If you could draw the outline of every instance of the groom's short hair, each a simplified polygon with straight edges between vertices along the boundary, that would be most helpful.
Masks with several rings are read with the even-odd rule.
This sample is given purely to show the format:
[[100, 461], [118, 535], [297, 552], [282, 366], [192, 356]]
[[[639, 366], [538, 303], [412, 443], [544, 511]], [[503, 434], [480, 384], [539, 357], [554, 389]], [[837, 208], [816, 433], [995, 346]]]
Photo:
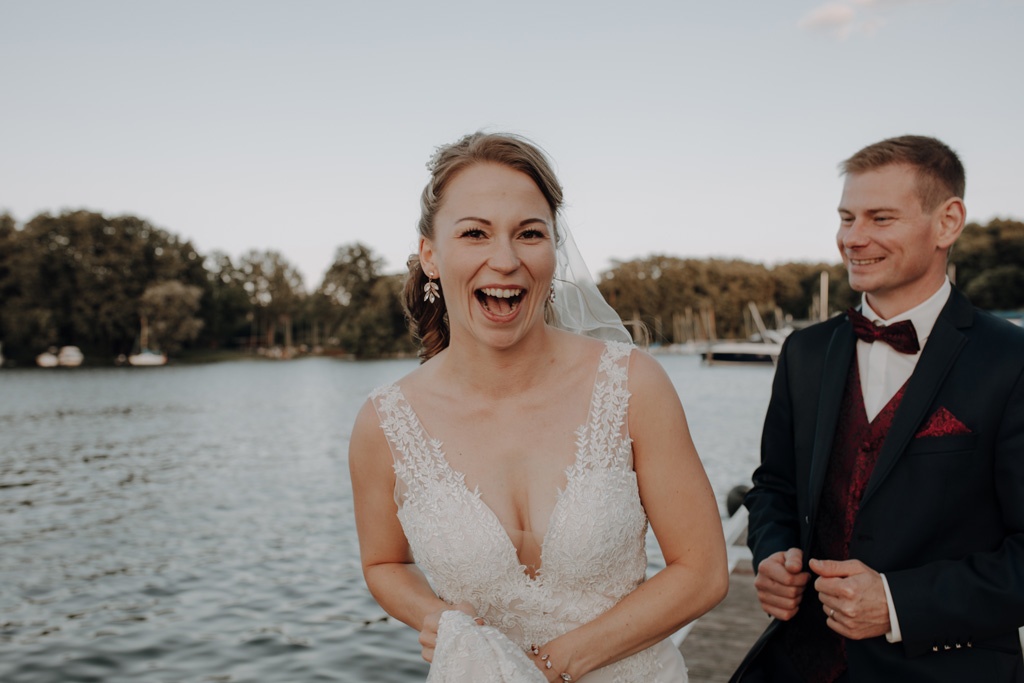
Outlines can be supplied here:
[[911, 135], [906, 135], [887, 139], [868, 145], [840, 164], [841, 174], [850, 175], [875, 170], [888, 165], [907, 165], [916, 169], [918, 194], [923, 210], [931, 211], [944, 201], [952, 197], [964, 198], [965, 189], [965, 170], [957, 154], [944, 143], [934, 137]]

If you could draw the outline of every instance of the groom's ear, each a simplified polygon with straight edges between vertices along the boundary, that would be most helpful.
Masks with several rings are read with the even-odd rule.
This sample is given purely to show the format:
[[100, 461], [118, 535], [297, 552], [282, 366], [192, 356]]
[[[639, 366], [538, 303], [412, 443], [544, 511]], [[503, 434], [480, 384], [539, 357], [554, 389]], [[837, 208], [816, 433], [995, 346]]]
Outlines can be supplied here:
[[958, 197], [951, 197], [941, 204], [936, 210], [934, 219], [938, 222], [937, 241], [937, 248], [948, 251], [960, 236], [964, 228], [966, 220], [966, 210], [963, 200]]

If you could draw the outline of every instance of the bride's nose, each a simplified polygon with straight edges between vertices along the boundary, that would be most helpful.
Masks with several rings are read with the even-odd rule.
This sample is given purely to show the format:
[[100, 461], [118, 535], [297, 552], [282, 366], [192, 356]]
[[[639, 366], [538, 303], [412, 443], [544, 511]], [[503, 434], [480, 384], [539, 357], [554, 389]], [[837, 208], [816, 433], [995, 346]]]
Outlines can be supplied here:
[[520, 266], [521, 262], [514, 244], [509, 240], [500, 239], [495, 242], [491, 253], [488, 259], [488, 265], [494, 270], [498, 272], [505, 273], [513, 272]]

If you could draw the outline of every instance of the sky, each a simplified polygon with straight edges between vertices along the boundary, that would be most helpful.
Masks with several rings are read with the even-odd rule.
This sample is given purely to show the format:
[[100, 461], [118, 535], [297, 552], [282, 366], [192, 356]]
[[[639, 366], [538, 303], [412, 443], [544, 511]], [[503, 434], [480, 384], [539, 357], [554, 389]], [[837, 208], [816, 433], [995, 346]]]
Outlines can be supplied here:
[[621, 261], [661, 254], [686, 258], [738, 258], [768, 264], [791, 261], [838, 262], [836, 206], [843, 186], [836, 165], [866, 144], [905, 133], [934, 135], [958, 151], [966, 167], [968, 220], [984, 223], [996, 217], [1024, 220], [1024, 39], [1024, 0], [773, 0], [610, 2], [603, 0], [421, 1], [103, 0], [0, 0], [0, 207], [22, 224], [40, 213], [88, 208], [110, 216], [132, 214], [192, 242], [204, 255], [218, 250], [236, 258], [251, 249], [280, 251], [303, 275], [308, 289], [315, 289], [339, 247], [361, 241], [383, 260], [384, 272], [399, 272], [417, 245], [418, 196], [429, 176], [425, 165], [436, 147], [475, 130], [516, 132], [534, 141], [551, 156], [566, 196], [565, 218], [595, 275]]

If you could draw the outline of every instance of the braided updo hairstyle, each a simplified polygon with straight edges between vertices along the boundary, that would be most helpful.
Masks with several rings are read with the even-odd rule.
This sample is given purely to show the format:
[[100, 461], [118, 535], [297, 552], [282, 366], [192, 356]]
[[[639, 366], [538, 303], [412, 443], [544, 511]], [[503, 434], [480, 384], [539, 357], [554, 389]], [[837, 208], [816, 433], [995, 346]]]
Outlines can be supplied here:
[[[454, 143], [439, 147], [428, 165], [432, 177], [421, 194], [421, 214], [418, 225], [420, 237], [432, 240], [434, 236], [434, 220], [444, 198], [445, 190], [454, 177], [463, 170], [477, 163], [497, 163], [526, 174], [534, 181], [549, 205], [553, 220], [557, 218], [563, 200], [562, 189], [544, 153], [532, 143], [514, 134], [477, 132], [465, 136]], [[449, 345], [450, 335], [444, 293], [432, 304], [424, 300], [424, 287], [429, 279], [423, 271], [417, 253], [408, 258], [408, 271], [403, 293], [403, 302], [412, 335], [420, 344], [419, 356], [422, 362], [428, 360]]]

